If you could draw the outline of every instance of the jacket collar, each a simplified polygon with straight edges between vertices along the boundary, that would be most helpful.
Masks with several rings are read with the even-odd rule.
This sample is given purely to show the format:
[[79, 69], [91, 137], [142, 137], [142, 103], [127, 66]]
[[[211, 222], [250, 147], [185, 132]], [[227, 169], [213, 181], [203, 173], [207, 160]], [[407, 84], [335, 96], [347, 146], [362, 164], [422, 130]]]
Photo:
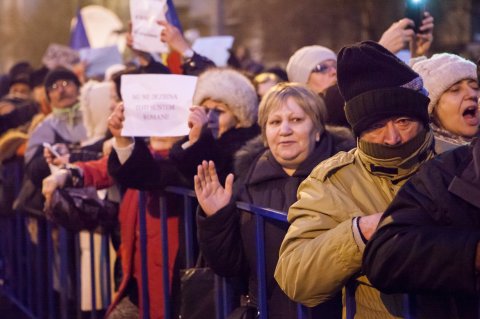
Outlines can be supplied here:
[[393, 184], [402, 184], [417, 171], [421, 164], [434, 156], [434, 143], [433, 134], [430, 130], [426, 131], [422, 142], [419, 147], [417, 147], [407, 156], [400, 156], [381, 159], [367, 154], [362, 148], [360, 143], [356, 151], [357, 155], [361, 162], [372, 175], [381, 176], [385, 178], [390, 179]]
[[[246, 182], [249, 184], [254, 184], [263, 182], [269, 180], [288, 177], [279, 163], [275, 159], [269, 149], [266, 149], [260, 157], [248, 175], [250, 176]], [[329, 158], [333, 154], [334, 148], [333, 138], [326, 130], [322, 135], [322, 137], [315, 147], [312, 153], [304, 162], [302, 162], [292, 177], [304, 179], [309, 175], [315, 166], [325, 159]]]
[[459, 170], [457, 174], [450, 183], [448, 191], [480, 209], [480, 142], [477, 137], [472, 143], [470, 147], [471, 151], [463, 163], [464, 164], [459, 166]]

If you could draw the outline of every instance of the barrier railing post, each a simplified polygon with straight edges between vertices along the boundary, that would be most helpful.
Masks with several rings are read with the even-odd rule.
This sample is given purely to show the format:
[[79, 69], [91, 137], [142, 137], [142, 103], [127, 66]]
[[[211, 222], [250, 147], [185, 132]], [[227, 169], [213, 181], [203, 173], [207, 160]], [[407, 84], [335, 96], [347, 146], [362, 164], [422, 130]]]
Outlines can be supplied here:
[[194, 253], [193, 234], [192, 236], [193, 228], [193, 206], [192, 201], [187, 195], [183, 195], [184, 199], [184, 215], [185, 233], [186, 255], [186, 267], [189, 268], [193, 267], [195, 263]]
[[[33, 247], [35, 243], [31, 241], [30, 235], [28, 229], [24, 233], [24, 243], [25, 247], [24, 251], [24, 261], [26, 276], [26, 286], [25, 284], [26, 292], [26, 307], [29, 309], [33, 309], [33, 293], [34, 289], [33, 288], [34, 282], [32, 277], [33, 273], [31, 269], [27, 269], [32, 265], [28, 262], [33, 259]], [[38, 238], [38, 221], [35, 217], [34, 223], [35, 222], [37, 230], [37, 234], [32, 234]], [[36, 244], [38, 246], [38, 239]]]
[[214, 296], [215, 302], [215, 318], [218, 319], [222, 319], [224, 314], [223, 303], [223, 297], [224, 293], [222, 287], [223, 289], [223, 278], [217, 275], [214, 275], [214, 283], [215, 289], [214, 293], [216, 295]]
[[24, 292], [23, 287], [24, 289], [23, 266], [23, 254], [19, 253], [23, 251], [22, 247], [22, 243], [23, 235], [22, 237], [23, 230], [25, 226], [23, 217], [20, 214], [16, 216], [16, 232], [15, 236], [16, 240], [16, 255], [15, 253], [16, 259], [15, 272], [16, 274], [15, 279], [18, 284], [17, 288], [16, 293], [17, 298], [22, 302], [25, 300], [24, 296]]
[[39, 318], [45, 318], [45, 310], [44, 295], [46, 285], [45, 284], [45, 279], [44, 274], [46, 274], [45, 261], [43, 258], [46, 257], [46, 243], [45, 239], [46, 233], [46, 224], [45, 220], [38, 220], [38, 244], [36, 258], [36, 311]]
[[58, 227], [59, 237], [59, 244], [60, 252], [59, 250], [60, 260], [60, 279], [59, 283], [60, 299], [60, 313], [62, 318], [69, 318], [69, 308], [68, 301], [69, 303], [70, 286], [70, 282], [68, 274], [68, 266], [69, 262], [68, 251], [68, 235], [66, 230], [62, 227]]
[[47, 222], [47, 230], [46, 234], [47, 242], [47, 289], [48, 309], [48, 313], [49, 319], [55, 319], [56, 317], [55, 301], [53, 280], [54, 262], [54, 251], [52, 233], [52, 224], [49, 222]]
[[403, 301], [404, 315], [405, 319], [416, 319], [415, 312], [415, 297], [414, 295], [406, 294], [403, 297]]
[[268, 319], [267, 301], [266, 294], [265, 257], [264, 232], [264, 220], [262, 216], [256, 214], [255, 218], [256, 222], [256, 246], [257, 268], [258, 294], [259, 304], [258, 306], [260, 314], [260, 319]]
[[309, 311], [306, 307], [299, 303], [297, 305], [297, 319], [307, 319], [308, 317]]
[[91, 312], [90, 317], [91, 319], [95, 319], [97, 318], [96, 307], [96, 284], [95, 253], [95, 247], [94, 234], [93, 232], [89, 232], [90, 257], [90, 270], [91, 298]]
[[104, 308], [111, 303], [111, 282], [110, 259], [110, 249], [109, 242], [110, 238], [109, 238], [108, 234], [103, 234], [101, 238], [102, 251], [101, 258], [102, 271], [101, 275], [102, 281], [101, 279], [102, 287], [102, 304]]

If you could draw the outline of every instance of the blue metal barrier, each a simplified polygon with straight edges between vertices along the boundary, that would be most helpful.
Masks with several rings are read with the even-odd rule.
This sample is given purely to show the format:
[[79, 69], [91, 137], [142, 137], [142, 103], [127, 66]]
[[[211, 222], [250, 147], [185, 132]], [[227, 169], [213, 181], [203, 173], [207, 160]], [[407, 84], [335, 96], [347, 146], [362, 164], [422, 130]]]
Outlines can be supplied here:
[[[13, 218], [1, 219], [0, 228], [0, 268], [1, 272], [0, 291], [21, 309], [31, 319], [83, 318], [80, 302], [81, 286], [80, 246], [78, 234], [72, 234], [39, 216], [28, 215], [23, 212], [17, 212]], [[256, 222], [256, 243], [259, 313], [260, 319], [268, 319], [266, 288], [264, 219], [287, 222], [286, 213], [254, 206], [248, 203], [238, 202], [236, 207], [254, 215]], [[108, 249], [108, 236], [103, 235], [102, 242], [100, 292], [96, 287], [95, 246], [93, 232], [89, 238], [90, 243], [91, 305], [90, 319], [99, 318], [100, 313], [96, 311], [97, 301], [96, 295], [100, 294], [103, 306], [111, 303], [110, 285], [110, 269]], [[167, 187], [165, 192], [183, 197], [183, 216], [185, 235], [186, 268], [195, 266], [195, 239], [194, 229], [196, 205], [195, 193], [189, 189], [174, 187]], [[163, 277], [164, 318], [169, 319], [172, 312], [170, 299], [169, 254], [174, 252], [168, 251], [168, 235], [166, 197], [160, 196], [160, 212], [162, 240]], [[140, 231], [142, 296], [144, 302], [143, 319], [148, 319], [150, 302], [148, 296], [147, 242], [146, 221], [146, 195], [140, 191], [140, 207], [139, 221]], [[228, 295], [228, 280], [217, 276], [216, 319], [224, 319], [233, 308]], [[353, 318], [355, 311], [354, 289], [347, 289], [347, 317]], [[27, 226], [27, 218], [36, 221], [37, 229], [37, 243], [33, 242]], [[413, 319], [413, 307], [411, 298], [405, 298], [405, 304], [407, 309], [406, 318]], [[309, 310], [299, 304], [297, 313], [299, 319], [309, 318]], [[19, 172], [19, 167], [7, 168], [8, 172]], [[55, 278], [59, 278], [58, 287], [54, 284]], [[59, 273], [55, 271], [56, 266], [60, 266]], [[22, 179], [20, 175], [16, 179], [19, 183]], [[59, 240], [53, 238], [58, 232]], [[20, 185], [16, 185], [16, 191], [20, 190]], [[11, 165], [19, 165], [24, 163], [15, 163]], [[35, 272], [31, 269], [34, 264]]]
[[[80, 253], [78, 234], [74, 234], [45, 220], [41, 212], [34, 214], [14, 210], [10, 212], [2, 212], [0, 219], [0, 293], [14, 304], [29, 318], [36, 319], [83, 318], [80, 302]], [[101, 292], [103, 305], [106, 306], [111, 303], [109, 258], [108, 249], [108, 236], [103, 235], [102, 240], [104, 253], [101, 262], [105, 265], [100, 276], [102, 292], [96, 291], [95, 281], [96, 275], [93, 259], [95, 255], [95, 245], [92, 245], [93, 239], [93, 232], [90, 236], [92, 264], [90, 265], [92, 278], [91, 285], [92, 293], [90, 319], [100, 318], [100, 314], [96, 310], [96, 295]], [[2, 181], [13, 180], [14, 195], [18, 195], [22, 179], [23, 159], [6, 163], [2, 168]]]

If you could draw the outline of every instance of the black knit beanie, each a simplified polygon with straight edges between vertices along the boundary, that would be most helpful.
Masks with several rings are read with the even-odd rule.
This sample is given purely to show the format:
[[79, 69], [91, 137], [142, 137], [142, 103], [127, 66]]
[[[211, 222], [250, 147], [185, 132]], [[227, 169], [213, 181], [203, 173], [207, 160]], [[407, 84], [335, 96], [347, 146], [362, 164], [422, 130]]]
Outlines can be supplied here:
[[338, 85], [341, 93], [345, 100], [345, 109], [346, 117], [357, 137], [371, 125], [380, 120], [396, 116], [408, 116], [421, 121], [427, 128], [429, 120], [427, 108], [429, 103], [428, 93], [423, 87], [423, 81], [419, 75], [384, 47], [373, 41], [367, 41], [342, 48], [338, 55], [337, 68]]
[[57, 81], [60, 80], [70, 80], [75, 83], [76, 87], [80, 87], [80, 82], [77, 76], [71, 71], [63, 67], [58, 67], [48, 72], [47, 76], [46, 74], [44, 85], [47, 92], [47, 98], [48, 96], [48, 88]]

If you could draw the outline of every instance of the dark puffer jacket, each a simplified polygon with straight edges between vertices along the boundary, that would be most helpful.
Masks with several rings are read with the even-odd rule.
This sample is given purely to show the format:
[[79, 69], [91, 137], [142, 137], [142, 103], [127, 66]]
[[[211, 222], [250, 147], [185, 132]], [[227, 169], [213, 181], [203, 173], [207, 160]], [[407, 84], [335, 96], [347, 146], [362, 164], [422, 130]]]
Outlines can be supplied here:
[[182, 146], [189, 138], [185, 138], [174, 144], [170, 153], [170, 157], [176, 164], [179, 170], [190, 184], [193, 188], [193, 178], [197, 171], [197, 165], [201, 164], [203, 160], [211, 160], [215, 162], [219, 179], [223, 183], [226, 177], [233, 169], [234, 154], [250, 140], [260, 134], [259, 126], [255, 124], [246, 128], [232, 128], [221, 135], [219, 139], [214, 139], [209, 128], [204, 128], [198, 141], [184, 150]]
[[[258, 138], [250, 142], [236, 154], [235, 172], [236, 180], [234, 187], [235, 195], [234, 200], [246, 202], [259, 206], [286, 212], [291, 204], [295, 202], [297, 189], [300, 184], [317, 164], [342, 150], [348, 150], [354, 147], [354, 140], [349, 130], [342, 128], [328, 128], [312, 153], [300, 166], [292, 176], [287, 175], [268, 149], [263, 146], [262, 140]], [[225, 276], [240, 276], [248, 280], [249, 294], [255, 305], [257, 298], [257, 281], [255, 247], [255, 218], [250, 213], [238, 211], [233, 200], [229, 205], [208, 218], [200, 210], [197, 217], [199, 240], [200, 247], [209, 265], [219, 274]], [[265, 223], [265, 238], [267, 293], [269, 318], [297, 318], [296, 304], [289, 300], [275, 281], [273, 275], [278, 258], [279, 247], [288, 228], [288, 223], [268, 220]], [[319, 314], [326, 318], [341, 318], [341, 302], [339, 297], [319, 307]]]
[[480, 141], [476, 140], [471, 146], [464, 146], [438, 156], [422, 166], [419, 172], [404, 185], [384, 215], [379, 228], [367, 245], [364, 255], [363, 268], [372, 284], [382, 291], [388, 293], [408, 293], [413, 294], [417, 318], [479, 318], [479, 281], [478, 273], [475, 269], [475, 261], [477, 246], [480, 240]]

